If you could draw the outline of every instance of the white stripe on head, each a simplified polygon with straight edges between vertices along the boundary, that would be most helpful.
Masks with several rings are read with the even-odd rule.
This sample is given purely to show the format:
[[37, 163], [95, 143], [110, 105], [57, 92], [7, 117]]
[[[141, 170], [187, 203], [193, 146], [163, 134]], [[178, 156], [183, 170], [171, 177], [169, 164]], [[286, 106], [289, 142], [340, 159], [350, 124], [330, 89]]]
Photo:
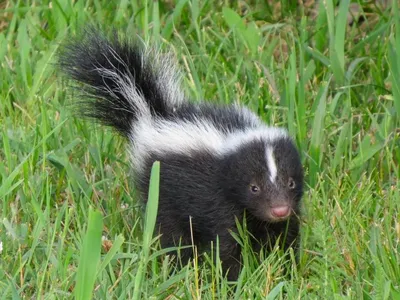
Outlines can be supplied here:
[[270, 174], [270, 181], [273, 183], [275, 183], [276, 178], [277, 174], [277, 168], [275, 160], [273, 153], [273, 149], [271, 146], [267, 146], [266, 153], [267, 164]]

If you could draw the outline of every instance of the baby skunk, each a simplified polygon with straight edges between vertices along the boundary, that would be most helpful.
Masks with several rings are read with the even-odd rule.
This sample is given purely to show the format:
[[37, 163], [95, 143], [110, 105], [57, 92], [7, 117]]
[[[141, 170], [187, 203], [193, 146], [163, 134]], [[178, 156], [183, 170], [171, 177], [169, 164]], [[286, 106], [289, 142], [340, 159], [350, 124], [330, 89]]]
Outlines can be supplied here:
[[[194, 103], [187, 101], [179, 86], [179, 75], [172, 60], [134, 42], [121, 39], [116, 35], [108, 39], [101, 33], [90, 28], [79, 38], [72, 39], [61, 48], [59, 55], [59, 64], [62, 70], [73, 79], [83, 84], [82, 88], [89, 101], [83, 102], [82, 111], [84, 116], [93, 118], [114, 128], [129, 140], [131, 159], [135, 175], [135, 184], [144, 202], [147, 198], [150, 170], [154, 161], [159, 160], [161, 164], [160, 196], [157, 224], [161, 234], [161, 247], [171, 247], [178, 244], [191, 246], [193, 237], [194, 244], [202, 249], [206, 248], [219, 237], [219, 252], [224, 271], [229, 271], [228, 278], [236, 279], [240, 270], [241, 250], [231, 233], [237, 231], [235, 218], [242, 221], [246, 211], [247, 228], [253, 238], [253, 247], [257, 252], [263, 244], [272, 248], [279, 239], [285, 249], [298, 246], [300, 203], [303, 191], [303, 171], [298, 152], [292, 140], [284, 129], [265, 126], [256, 115], [245, 108], [236, 105], [220, 106], [206, 102]], [[184, 260], [192, 257], [192, 249], [181, 251]]]

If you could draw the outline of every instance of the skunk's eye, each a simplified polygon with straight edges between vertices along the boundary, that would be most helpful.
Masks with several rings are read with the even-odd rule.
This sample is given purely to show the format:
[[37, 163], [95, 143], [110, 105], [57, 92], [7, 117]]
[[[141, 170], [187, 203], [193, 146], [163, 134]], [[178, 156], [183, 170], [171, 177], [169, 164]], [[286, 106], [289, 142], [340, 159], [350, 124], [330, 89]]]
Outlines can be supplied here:
[[250, 184], [250, 190], [253, 194], [257, 194], [259, 192], [260, 188], [257, 186], [252, 184], [251, 186]]
[[292, 180], [294, 179], [290, 177], [288, 183], [289, 190], [290, 189], [294, 189], [296, 186], [296, 184], [294, 180]]

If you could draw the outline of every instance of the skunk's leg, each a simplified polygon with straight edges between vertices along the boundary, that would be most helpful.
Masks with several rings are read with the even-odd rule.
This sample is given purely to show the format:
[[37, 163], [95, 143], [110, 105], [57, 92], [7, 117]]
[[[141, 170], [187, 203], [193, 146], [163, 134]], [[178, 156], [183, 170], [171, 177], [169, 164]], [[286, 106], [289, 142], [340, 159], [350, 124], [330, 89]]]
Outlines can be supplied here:
[[175, 256], [175, 262], [178, 262], [178, 265], [183, 266], [187, 265], [188, 261], [193, 258], [193, 247], [189, 247], [193, 244], [192, 243], [190, 232], [184, 231], [176, 220], [170, 217], [159, 215], [160, 223], [160, 230], [163, 234], [161, 235], [160, 240], [162, 248], [178, 247], [182, 246], [183, 249], [174, 250], [168, 253], [171, 256]]
[[236, 281], [240, 273], [241, 267], [241, 247], [232, 236], [229, 232], [225, 233], [227, 234], [219, 235], [219, 239], [220, 243], [219, 252], [220, 258], [222, 262], [222, 268], [224, 275], [228, 272], [227, 278], [231, 281]]

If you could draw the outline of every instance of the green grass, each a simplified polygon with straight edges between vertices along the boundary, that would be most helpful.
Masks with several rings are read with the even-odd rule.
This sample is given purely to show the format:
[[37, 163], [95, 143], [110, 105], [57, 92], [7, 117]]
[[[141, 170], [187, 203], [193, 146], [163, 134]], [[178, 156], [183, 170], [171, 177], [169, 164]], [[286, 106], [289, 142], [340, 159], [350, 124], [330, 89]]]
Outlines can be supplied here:
[[[205, 0], [153, 1], [104, 1], [0, 1], [0, 241], [3, 247], [0, 257], [0, 299], [33, 298], [37, 299], [82, 298], [93, 291], [95, 298], [127, 299], [131, 298], [154, 299], [289, 299], [300, 298], [323, 299], [400, 299], [400, 55], [400, 14], [395, 0], [386, 7], [360, 1], [360, 12], [363, 22], [347, 23], [349, 1], [320, 1], [320, 7], [304, 8], [283, 0], [279, 5], [255, 1], [251, 4]], [[266, 123], [287, 127], [301, 150], [306, 173], [307, 187], [304, 199], [300, 263], [286, 275], [282, 256], [278, 250], [257, 265], [250, 249], [245, 248], [244, 269], [237, 284], [229, 284], [221, 275], [220, 265], [208, 257], [203, 265], [196, 260], [185, 268], [171, 272], [168, 259], [159, 259], [166, 251], [157, 247], [157, 241], [151, 237], [154, 210], [148, 212], [145, 224], [131, 182], [125, 141], [102, 127], [73, 118], [65, 82], [55, 73], [55, 54], [60, 43], [87, 23], [99, 24], [106, 29], [113, 26], [132, 35], [136, 33], [153, 43], [162, 43], [163, 48], [174, 51], [184, 74], [184, 87], [191, 98], [226, 103], [237, 101], [257, 112]]]

